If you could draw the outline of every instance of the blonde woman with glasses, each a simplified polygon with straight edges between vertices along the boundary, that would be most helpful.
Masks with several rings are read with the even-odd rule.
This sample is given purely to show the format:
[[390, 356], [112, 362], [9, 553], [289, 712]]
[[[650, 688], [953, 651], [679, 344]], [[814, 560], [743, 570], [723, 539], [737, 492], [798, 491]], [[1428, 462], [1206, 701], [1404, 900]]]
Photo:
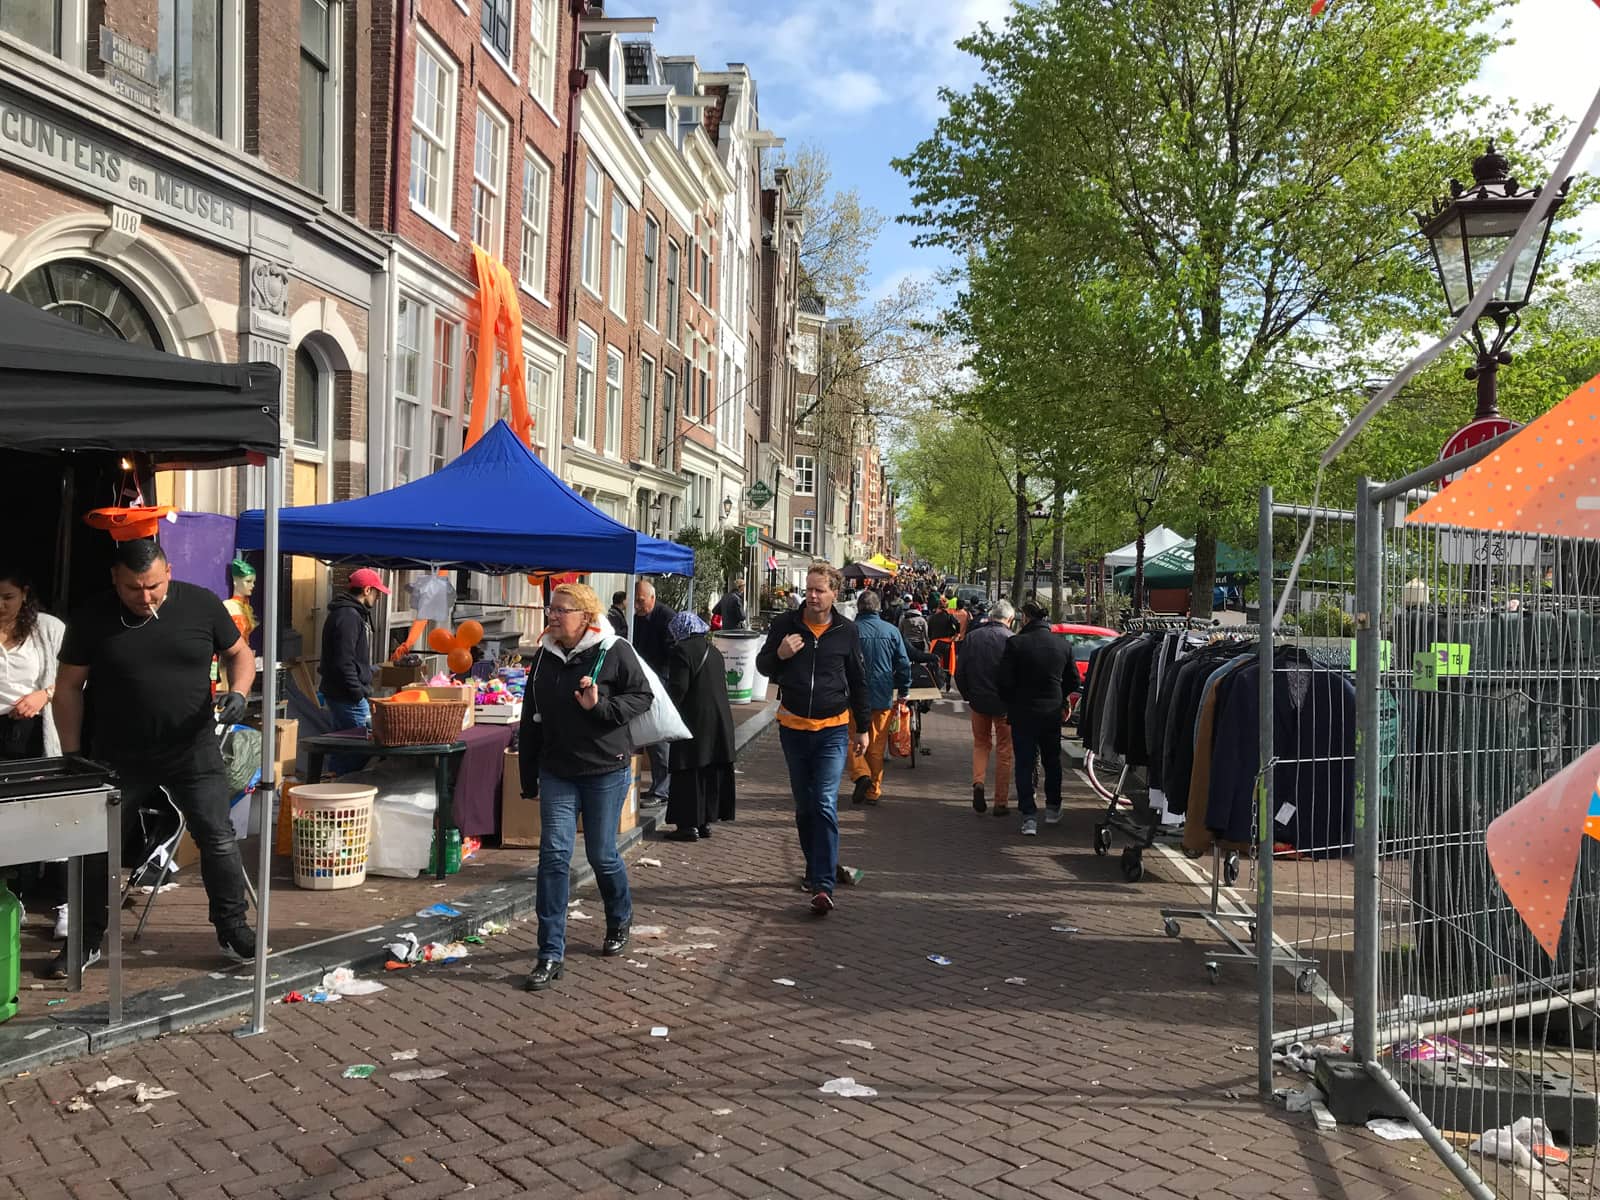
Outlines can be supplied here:
[[632, 746], [628, 723], [651, 708], [653, 691], [631, 646], [612, 631], [597, 593], [583, 584], [563, 584], [554, 590], [545, 613], [546, 627], [530, 670], [520, 730], [519, 748], [523, 796], [541, 801], [540, 857], [537, 876], [538, 958], [524, 986], [532, 992], [546, 989], [563, 975], [570, 864], [578, 819], [582, 814], [586, 857], [595, 874], [607, 915], [602, 955], [619, 955], [629, 942], [632, 908], [625, 866], [617, 848], [617, 827], [631, 779]]

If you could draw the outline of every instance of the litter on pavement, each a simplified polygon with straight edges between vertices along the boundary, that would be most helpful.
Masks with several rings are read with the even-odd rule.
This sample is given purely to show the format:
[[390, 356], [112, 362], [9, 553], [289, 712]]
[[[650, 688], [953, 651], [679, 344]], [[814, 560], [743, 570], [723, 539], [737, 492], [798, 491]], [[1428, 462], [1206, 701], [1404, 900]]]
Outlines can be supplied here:
[[135, 1081], [118, 1076], [114, 1074], [106, 1078], [89, 1085], [85, 1089], [86, 1093], [92, 1095], [103, 1094], [120, 1088], [134, 1085]]
[[419, 1068], [396, 1073], [391, 1077], [395, 1080], [402, 1082], [412, 1082], [432, 1080], [446, 1077], [449, 1072], [440, 1068]]
[[667, 1026], [653, 1026], [650, 1032], [650, 1036], [654, 1038], [667, 1038], [669, 1035], [669, 1030]]
[[401, 933], [399, 941], [390, 943], [386, 946], [392, 960], [402, 963], [410, 963], [416, 961], [420, 956], [420, 947], [419, 940], [415, 934], [409, 933]]
[[136, 1087], [134, 1099], [136, 1103], [143, 1105], [155, 1101], [173, 1098], [178, 1095], [177, 1091], [154, 1085], [139, 1083]]
[[1487, 1156], [1525, 1167], [1531, 1166], [1535, 1157], [1544, 1162], [1560, 1164], [1568, 1161], [1569, 1153], [1555, 1144], [1545, 1123], [1541, 1118], [1522, 1117], [1511, 1125], [1486, 1131], [1469, 1146], [1469, 1153], [1481, 1152]]
[[774, 978], [772, 982], [778, 985], [786, 987], [792, 987], [796, 986], [796, 981], [786, 977]]
[[1007, 977], [1004, 981], [1006, 984], [1020, 986], [1025, 985], [1027, 981], [1025, 977], [1015, 976], [1011, 977]]
[[476, 932], [478, 936], [485, 937], [503, 934], [509, 931], [509, 927], [506, 923], [498, 921], [488, 921], [479, 926]]
[[1366, 1128], [1386, 1140], [1392, 1141], [1422, 1139], [1423, 1134], [1408, 1122], [1387, 1118], [1376, 1118], [1366, 1122]]
[[374, 980], [359, 979], [349, 967], [341, 967], [324, 975], [321, 984], [328, 992], [351, 996], [363, 996], [386, 990], [386, 985]]
[[416, 1048], [400, 1050], [391, 1052], [390, 1057], [391, 1061], [408, 1061], [415, 1060], [418, 1056], [419, 1051]]
[[1063, 925], [1054, 925], [1050, 927], [1053, 932], [1071, 934], [1076, 934], [1082, 932], [1079, 927]]
[[355, 1064], [346, 1068], [343, 1073], [343, 1078], [348, 1079], [362, 1080], [369, 1079], [377, 1070], [377, 1066], [373, 1064]]
[[418, 911], [416, 916], [435, 916], [454, 917], [462, 915], [461, 910], [445, 903], [440, 902]]
[[935, 965], [944, 966], [952, 965], [953, 961], [947, 957], [939, 954], [931, 954], [927, 956], [927, 960]]
[[667, 932], [665, 926], [653, 925], [637, 926], [632, 927], [632, 935], [636, 938], [664, 938]]
[[591, 914], [576, 909], [568, 914], [572, 919], [579, 920], [592, 920]]
[[870, 1051], [875, 1048], [872, 1042], [861, 1039], [842, 1039], [837, 1044], [844, 1046], [848, 1046]]
[[821, 1093], [836, 1095], [845, 1098], [872, 1098], [878, 1095], [877, 1089], [857, 1083], [853, 1077], [841, 1077], [828, 1080], [819, 1089]]
[[661, 861], [655, 858], [643, 857], [637, 860], [640, 866], [647, 866], [660, 867], [663, 865]]

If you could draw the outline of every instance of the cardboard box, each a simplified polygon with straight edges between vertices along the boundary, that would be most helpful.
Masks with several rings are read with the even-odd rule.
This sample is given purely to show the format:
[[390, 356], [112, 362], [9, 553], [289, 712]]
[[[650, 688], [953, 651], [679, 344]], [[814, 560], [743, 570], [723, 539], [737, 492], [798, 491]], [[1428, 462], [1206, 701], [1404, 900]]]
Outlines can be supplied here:
[[199, 854], [198, 849], [189, 833], [186, 830], [180, 839], [174, 852], [173, 861], [180, 871], [189, 869], [197, 864], [199, 860]]
[[506, 750], [504, 754], [502, 783], [500, 834], [503, 847], [525, 848], [538, 846], [540, 837], [540, 803], [536, 800], [526, 800], [521, 794], [520, 756], [514, 751]]
[[292, 773], [298, 756], [298, 719], [276, 719], [275, 724], [276, 728], [275, 761], [279, 765], [278, 777]]
[[476, 690], [475, 685], [465, 684], [466, 685], [432, 686], [417, 689], [428, 695], [431, 700], [453, 700], [465, 702], [467, 707], [462, 726], [463, 730], [474, 726], [474, 717]]
[[475, 706], [475, 722], [482, 724], [497, 724], [506, 725], [520, 723], [524, 701], [514, 700], [505, 704], [479, 705]]
[[[520, 758], [516, 752], [507, 750], [504, 754], [502, 782], [500, 835], [503, 847], [529, 848], [538, 846], [540, 837], [540, 801], [524, 799], [521, 794]], [[634, 775], [619, 816], [618, 833], [624, 833], [636, 827], [639, 813], [640, 772], [647, 760], [642, 756], [635, 756]], [[578, 833], [582, 832], [581, 814], [576, 826]]]

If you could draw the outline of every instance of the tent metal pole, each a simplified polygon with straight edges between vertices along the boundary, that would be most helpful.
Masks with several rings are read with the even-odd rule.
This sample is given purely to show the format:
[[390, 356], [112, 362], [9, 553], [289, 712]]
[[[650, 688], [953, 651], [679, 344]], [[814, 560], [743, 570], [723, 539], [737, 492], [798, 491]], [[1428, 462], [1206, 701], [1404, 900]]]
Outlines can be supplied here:
[[626, 631], [622, 639], [631, 642], [635, 619], [635, 593], [637, 578], [634, 574], [628, 574], [626, 578]]
[[275, 838], [274, 801], [277, 797], [276, 744], [277, 660], [280, 588], [279, 519], [281, 501], [283, 457], [277, 457], [266, 461], [263, 566], [265, 581], [262, 621], [262, 760], [261, 777], [255, 797], [258, 849], [256, 954], [250, 1025], [238, 1031], [237, 1036], [248, 1037], [266, 1032], [266, 994], [272, 852]]

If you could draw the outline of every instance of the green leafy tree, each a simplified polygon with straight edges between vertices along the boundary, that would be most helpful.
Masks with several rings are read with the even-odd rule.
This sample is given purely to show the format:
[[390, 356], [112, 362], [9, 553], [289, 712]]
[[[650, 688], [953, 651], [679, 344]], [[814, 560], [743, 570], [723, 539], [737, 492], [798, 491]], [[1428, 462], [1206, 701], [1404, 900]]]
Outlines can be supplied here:
[[[983, 78], [968, 91], [944, 93], [948, 110], [932, 136], [897, 164], [911, 182], [917, 240], [962, 254], [968, 284], [946, 317], [950, 331], [971, 345], [976, 399], [998, 430], [1017, 430], [1028, 409], [1088, 443], [1087, 487], [1128, 492], [1129, 467], [1154, 453], [1170, 463], [1170, 489], [1160, 511], [1197, 530], [1194, 612], [1209, 613], [1215, 541], [1277, 467], [1272, 455], [1312, 448], [1310, 432], [1338, 424], [1372, 349], [1438, 326], [1440, 305], [1411, 216], [1471, 159], [1463, 118], [1533, 156], [1543, 155], [1560, 130], [1541, 113], [1511, 136], [1509, 112], [1487, 113], [1468, 90], [1497, 39], [1490, 22], [1503, 0], [1336, 0], [1320, 18], [1280, 0], [1037, 0], [1018, 4], [1004, 29], [984, 29], [961, 44], [978, 59]], [[1339, 363], [1339, 375], [1307, 368]]]

